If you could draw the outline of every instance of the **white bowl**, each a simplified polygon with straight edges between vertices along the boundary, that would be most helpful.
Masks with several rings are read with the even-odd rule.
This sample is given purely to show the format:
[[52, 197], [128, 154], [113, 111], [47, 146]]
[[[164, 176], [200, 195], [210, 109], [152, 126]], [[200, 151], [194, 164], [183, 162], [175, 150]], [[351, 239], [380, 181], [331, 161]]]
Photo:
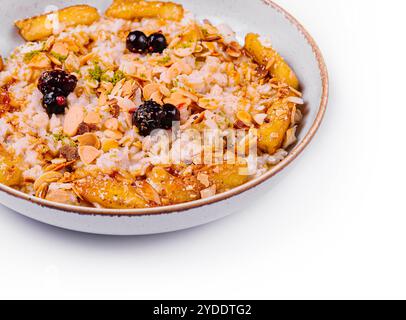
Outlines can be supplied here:
[[[161, 233], [180, 230], [204, 224], [221, 218], [242, 208], [272, 186], [276, 182], [274, 176], [291, 163], [307, 146], [315, 134], [321, 122], [326, 109], [328, 94], [328, 77], [326, 67], [319, 49], [310, 35], [297, 20], [270, 0], [184, 0], [178, 1], [197, 15], [199, 19], [207, 18], [215, 23], [226, 22], [237, 32], [241, 39], [249, 32], [256, 32], [262, 35], [271, 37], [273, 45], [290, 64], [298, 75], [301, 82], [305, 100], [307, 104], [307, 112], [298, 138], [299, 142], [290, 152], [289, 156], [266, 174], [242, 186], [211, 198], [173, 206], [149, 209], [120, 210], [84, 208], [54, 203], [33, 197], [0, 184], [0, 203], [30, 218], [52, 225], [72, 230], [91, 233], [114, 235], [139, 235]], [[0, 13], [0, 24], [3, 36], [0, 40], [0, 49], [3, 56], [7, 56], [14, 47], [23, 42], [17, 34], [13, 24], [14, 20], [40, 14], [49, 6], [49, 0], [2, 0], [2, 9]], [[75, 4], [90, 4], [104, 11], [110, 4], [112, 0], [75, 0], [71, 1], [55, 0], [51, 3], [60, 8]]]

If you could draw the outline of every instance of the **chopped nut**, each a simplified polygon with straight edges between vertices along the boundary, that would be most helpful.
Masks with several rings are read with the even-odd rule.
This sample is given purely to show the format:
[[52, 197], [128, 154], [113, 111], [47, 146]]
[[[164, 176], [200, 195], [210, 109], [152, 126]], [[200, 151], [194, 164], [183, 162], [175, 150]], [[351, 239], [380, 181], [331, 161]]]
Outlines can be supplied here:
[[91, 146], [80, 146], [78, 149], [79, 156], [82, 162], [87, 165], [91, 164], [94, 161], [101, 155], [101, 151]]
[[226, 53], [230, 56], [234, 58], [239, 58], [242, 54], [242, 49], [240, 45], [236, 42], [234, 41], [232, 42], [231, 42], [226, 50]]
[[76, 134], [78, 135], [82, 135], [86, 133], [91, 132], [91, 130], [90, 125], [84, 122], [82, 122], [79, 126]]
[[76, 147], [67, 146], [63, 146], [59, 151], [60, 156], [64, 158], [69, 162], [79, 159], [78, 150]]
[[119, 108], [118, 104], [112, 104], [109, 109], [110, 114], [115, 118], [119, 118], [118, 117], [120, 114], [120, 106]]

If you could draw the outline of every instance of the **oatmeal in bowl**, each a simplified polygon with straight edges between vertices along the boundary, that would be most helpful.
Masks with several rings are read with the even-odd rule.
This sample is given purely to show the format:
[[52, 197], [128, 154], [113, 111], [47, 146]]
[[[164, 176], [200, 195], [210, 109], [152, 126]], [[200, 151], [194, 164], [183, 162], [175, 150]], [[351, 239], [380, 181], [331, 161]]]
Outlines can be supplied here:
[[284, 159], [296, 141], [296, 131], [302, 120], [301, 106], [303, 102], [298, 79], [292, 69], [272, 47], [268, 39], [254, 33], [248, 33], [243, 43], [239, 42], [233, 30], [225, 24], [216, 25], [208, 20], [198, 20], [178, 3], [131, 0], [115, 0], [103, 15], [89, 5], [79, 5], [16, 22], [16, 26], [26, 43], [16, 48], [11, 55], [0, 63], [0, 183], [34, 196], [54, 202], [78, 206], [117, 209], [149, 208], [179, 204], [211, 197], [238, 187], [263, 174]]

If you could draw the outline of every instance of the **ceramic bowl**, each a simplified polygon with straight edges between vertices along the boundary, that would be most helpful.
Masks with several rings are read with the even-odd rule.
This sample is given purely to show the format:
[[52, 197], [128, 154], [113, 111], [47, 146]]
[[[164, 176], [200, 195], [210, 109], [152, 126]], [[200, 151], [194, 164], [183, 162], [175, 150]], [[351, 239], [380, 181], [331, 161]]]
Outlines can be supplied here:
[[[241, 40], [247, 32], [254, 32], [271, 37], [273, 45], [291, 65], [300, 78], [307, 107], [307, 112], [296, 145], [285, 160], [264, 175], [240, 187], [214, 197], [189, 203], [152, 209], [117, 210], [84, 208], [54, 203], [33, 197], [0, 184], [0, 203], [30, 218], [52, 225], [72, 230], [97, 234], [120, 235], [139, 235], [169, 232], [198, 226], [221, 218], [242, 208], [270, 189], [275, 182], [275, 175], [285, 169], [307, 146], [314, 136], [319, 127], [326, 109], [328, 94], [328, 76], [321, 52], [313, 39], [300, 23], [283, 9], [270, 0], [184, 0], [178, 1], [196, 14], [198, 18], [207, 18], [216, 23], [226, 22], [238, 33]], [[2, 34], [0, 41], [0, 51], [3, 56], [7, 56], [11, 50], [22, 42], [13, 25], [14, 20], [40, 14], [49, 6], [49, 0], [2, 0], [2, 9], [0, 13], [0, 23]], [[53, 0], [52, 4], [60, 8], [75, 4], [90, 4], [104, 11], [109, 6], [112, 0]]]

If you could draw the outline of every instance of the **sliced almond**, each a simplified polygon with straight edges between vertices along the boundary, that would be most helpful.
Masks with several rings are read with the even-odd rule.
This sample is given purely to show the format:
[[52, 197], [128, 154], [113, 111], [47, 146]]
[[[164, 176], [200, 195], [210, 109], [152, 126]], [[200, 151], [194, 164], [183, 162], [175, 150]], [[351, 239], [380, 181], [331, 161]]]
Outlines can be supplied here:
[[66, 204], [75, 204], [74, 198], [74, 194], [73, 193], [66, 190], [58, 189], [56, 190], [49, 190], [45, 198], [46, 200], [59, 203]]
[[177, 56], [182, 57], [186, 57], [193, 54], [195, 52], [197, 45], [199, 39], [200, 31], [197, 26], [194, 24], [190, 26], [189, 26], [181, 36], [179, 42], [175, 45], [174, 50], [174, 52]]
[[210, 187], [206, 189], [205, 189], [200, 192], [202, 200], [203, 199], [208, 198], [213, 196], [216, 195], [217, 190], [216, 185], [214, 185]]
[[81, 160], [84, 164], [88, 165], [95, 161], [101, 154], [101, 151], [91, 146], [81, 146], [78, 148], [78, 152]]
[[91, 111], [89, 112], [88, 112], [84, 118], [83, 122], [87, 123], [88, 124], [99, 124], [101, 120], [101, 119], [100, 115], [96, 112]]
[[216, 110], [218, 107], [215, 101], [211, 100], [212, 99], [200, 98], [198, 102], [199, 107], [200, 107], [207, 110]]
[[183, 61], [178, 61], [171, 66], [170, 70], [176, 70], [178, 73], [178, 75], [183, 74], [190, 75], [193, 71], [192, 67], [190, 65]]
[[171, 97], [164, 99], [164, 102], [168, 104], [171, 104], [177, 107], [182, 106], [189, 106], [192, 102], [192, 100], [191, 99], [186, 97], [181, 94], [177, 93], [173, 93], [171, 96]]
[[106, 120], [104, 124], [104, 127], [109, 130], [115, 131], [118, 130], [119, 124], [118, 120], [115, 118], [111, 118], [107, 120]]
[[130, 97], [134, 96], [136, 90], [137, 90], [139, 86], [137, 82], [138, 81], [131, 80], [129, 80], [125, 82], [122, 88], [122, 96], [125, 97]]
[[49, 185], [48, 183], [44, 183], [41, 185], [36, 189], [35, 196], [39, 198], [45, 199], [46, 196], [48, 191]]
[[78, 58], [74, 53], [70, 53], [65, 61], [64, 65], [66, 70], [69, 72], [73, 72], [79, 70], [80, 68], [80, 62]]
[[51, 50], [51, 53], [54, 53], [61, 56], [66, 57], [68, 56], [69, 52], [67, 45], [65, 43], [58, 41], [57, 43], [56, 41]]
[[34, 186], [34, 190], [38, 190], [44, 183], [47, 184], [58, 181], [60, 179], [64, 176], [60, 173], [55, 171], [49, 171], [40, 176], [34, 183], [33, 188]]
[[79, 146], [91, 146], [97, 149], [100, 149], [101, 145], [100, 141], [95, 133], [86, 133], [78, 137]]
[[75, 161], [66, 162], [66, 159], [61, 159], [65, 161], [65, 162], [57, 164], [58, 163], [52, 164], [44, 168], [44, 171], [48, 172], [49, 171], [59, 171], [73, 164]]
[[145, 100], [150, 100], [153, 93], [161, 91], [160, 90], [160, 85], [158, 84], [150, 83], [152, 84], [147, 84], [143, 89], [143, 96]]
[[117, 131], [109, 130], [105, 130], [104, 132], [104, 136], [109, 139], [112, 139], [119, 140], [123, 138], [123, 134], [120, 131], [116, 130]]
[[190, 92], [179, 88], [178, 89], [177, 87], [176, 92], [184, 96], [185, 97], [190, 98], [192, 101], [197, 103], [199, 99], [200, 98]]
[[295, 126], [287, 130], [285, 140], [284, 139], [283, 149], [287, 149], [288, 147], [292, 145], [297, 141], [296, 134], [297, 126]]
[[124, 84], [125, 80], [125, 79], [120, 80], [122, 81], [117, 82], [117, 83], [112, 90], [111, 93], [112, 96], [121, 96], [122, 88]]
[[259, 114], [257, 114], [253, 117], [255, 122], [260, 125], [264, 124], [265, 120], [266, 119], [268, 115], [263, 113]]
[[167, 97], [171, 95], [171, 91], [164, 85], [160, 85], [160, 91], [162, 94], [163, 95]]
[[51, 61], [45, 53], [41, 52], [41, 53], [36, 54], [31, 60], [28, 65], [28, 66], [32, 68], [45, 69], [51, 68]]
[[82, 56], [79, 60], [81, 65], [84, 65], [90, 60], [92, 59], [97, 55], [93, 52], [88, 54], [84, 56]]
[[50, 54], [47, 54], [47, 56], [52, 63], [59, 67], [63, 66], [62, 65], [62, 62], [57, 58], [54, 56]]
[[207, 174], [199, 173], [198, 172], [197, 179], [197, 180], [203, 184], [206, 188], [210, 186], [209, 176]]
[[49, 51], [51, 49], [55, 42], [55, 36], [50, 36], [46, 41], [44, 45], [44, 46], [43, 50], [45, 51]]
[[158, 103], [158, 104], [162, 104], [162, 100], [163, 96], [161, 92], [159, 91], [154, 92], [150, 97], [150, 100], [152, 100]]
[[123, 99], [119, 99], [117, 102], [117, 104], [119, 107], [121, 109], [125, 111], [133, 110], [137, 108], [136, 104], [132, 101], [130, 99], [124, 98]]
[[64, 126], [63, 126], [65, 134], [70, 137], [74, 136], [77, 132], [80, 124], [83, 122], [84, 118], [84, 112], [82, 107], [77, 105], [70, 108], [69, 109], [64, 120]]

